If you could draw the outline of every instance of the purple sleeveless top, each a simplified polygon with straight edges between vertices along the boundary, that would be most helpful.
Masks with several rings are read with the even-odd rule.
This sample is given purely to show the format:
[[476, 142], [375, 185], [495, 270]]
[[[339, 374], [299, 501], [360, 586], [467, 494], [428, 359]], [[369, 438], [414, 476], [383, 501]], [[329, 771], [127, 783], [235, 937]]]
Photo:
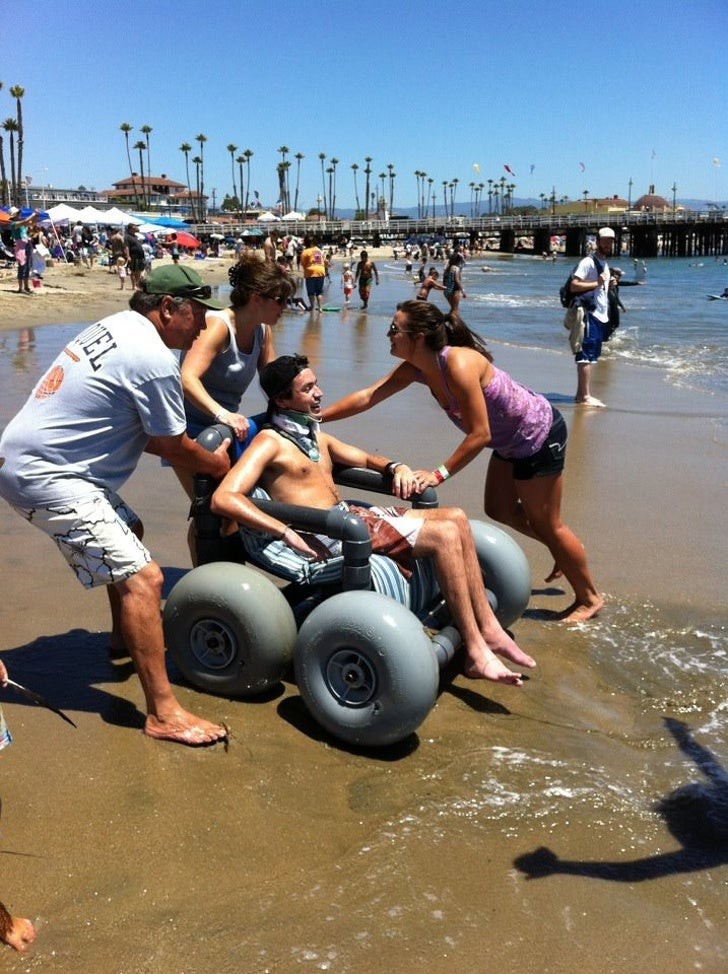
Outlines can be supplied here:
[[[553, 421], [553, 412], [548, 400], [517, 382], [507, 373], [493, 366], [493, 376], [483, 392], [491, 433], [490, 447], [506, 459], [518, 459], [532, 456], [543, 446]], [[447, 399], [445, 410], [452, 422], [464, 432], [459, 407], [448, 385], [445, 368], [451, 346], [446, 346], [438, 353], [438, 362]], [[424, 377], [418, 372], [418, 381], [425, 383]]]

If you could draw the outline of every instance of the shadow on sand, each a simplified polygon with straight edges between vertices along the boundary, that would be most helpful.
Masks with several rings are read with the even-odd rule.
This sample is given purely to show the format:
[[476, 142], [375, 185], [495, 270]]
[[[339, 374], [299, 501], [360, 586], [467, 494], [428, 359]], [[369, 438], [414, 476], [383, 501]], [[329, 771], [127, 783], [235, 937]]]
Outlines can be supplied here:
[[514, 859], [514, 865], [531, 880], [557, 874], [566, 874], [619, 882], [634, 883], [676, 874], [693, 872], [728, 864], [728, 775], [711, 752], [696, 742], [684, 722], [666, 718], [664, 722], [682, 752], [691, 759], [708, 781], [691, 783], [676, 789], [656, 804], [655, 810], [664, 820], [670, 832], [682, 846], [677, 850], [629, 861], [584, 861], [563, 859], [550, 849], [543, 847]]

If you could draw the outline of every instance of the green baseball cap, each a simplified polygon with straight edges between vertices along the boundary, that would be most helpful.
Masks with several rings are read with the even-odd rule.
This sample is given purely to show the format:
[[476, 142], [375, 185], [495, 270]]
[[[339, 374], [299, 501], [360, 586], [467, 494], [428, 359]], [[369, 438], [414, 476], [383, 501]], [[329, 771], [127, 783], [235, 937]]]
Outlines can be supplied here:
[[148, 273], [142, 283], [142, 289], [145, 293], [154, 294], [165, 294], [175, 297], [188, 298], [212, 310], [223, 310], [229, 305], [211, 298], [212, 290], [211, 286], [205, 283], [197, 272], [192, 269], [178, 265], [172, 264], [158, 267]]

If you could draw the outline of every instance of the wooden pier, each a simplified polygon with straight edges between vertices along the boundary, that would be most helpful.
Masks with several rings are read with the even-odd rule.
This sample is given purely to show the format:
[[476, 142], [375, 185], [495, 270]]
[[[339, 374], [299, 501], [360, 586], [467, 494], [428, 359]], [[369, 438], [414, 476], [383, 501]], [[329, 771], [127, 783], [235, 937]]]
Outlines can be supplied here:
[[[478, 240], [482, 249], [511, 253], [551, 253], [556, 236], [564, 241], [561, 252], [572, 258], [585, 254], [599, 227], [610, 226], [616, 233], [615, 253], [642, 259], [660, 257], [704, 257], [728, 255], [728, 214], [723, 210], [711, 212], [639, 213], [564, 215], [543, 213], [531, 216], [500, 216], [410, 219], [356, 221], [352, 220], [286, 221], [254, 225], [265, 233], [274, 230], [279, 234], [314, 235], [324, 244], [335, 244], [348, 239], [377, 246], [384, 244], [402, 244], [407, 238], [458, 240], [467, 242], [472, 250]], [[222, 230], [220, 224], [199, 224], [194, 230], [198, 235]], [[251, 224], [231, 224], [224, 227], [233, 236], [251, 229]]]

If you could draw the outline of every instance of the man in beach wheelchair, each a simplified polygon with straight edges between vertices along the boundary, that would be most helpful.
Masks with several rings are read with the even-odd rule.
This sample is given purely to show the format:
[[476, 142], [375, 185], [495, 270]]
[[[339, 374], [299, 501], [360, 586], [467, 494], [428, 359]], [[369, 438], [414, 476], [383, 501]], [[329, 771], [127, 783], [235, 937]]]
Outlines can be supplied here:
[[[498, 658], [527, 669], [536, 665], [503, 628], [521, 615], [530, 594], [529, 570], [519, 546], [500, 530], [469, 520], [459, 508], [436, 508], [433, 491], [420, 498], [416, 474], [404, 463], [369, 454], [318, 430], [322, 393], [305, 357], [281, 356], [262, 370], [259, 381], [270, 402], [263, 426], [211, 496], [211, 515], [223, 518], [242, 543], [245, 557], [291, 583], [286, 593], [243, 566], [208, 564], [194, 570], [173, 589], [164, 614], [168, 648], [188, 680], [209, 690], [245, 695], [278, 681], [292, 654], [299, 691], [312, 715], [334, 735], [354, 744], [381, 745], [400, 740], [418, 727], [436, 701], [440, 668], [463, 645], [466, 676], [519, 686], [523, 679]], [[412, 508], [374, 507], [341, 500], [335, 481], [383, 491], [415, 504]], [[255, 683], [265, 665], [253, 656], [283, 656]], [[250, 641], [249, 660], [241, 662], [241, 642]], [[230, 606], [246, 601], [254, 616]], [[204, 542], [206, 531], [198, 520], [198, 533]], [[298, 633], [297, 616], [306, 616]], [[484, 561], [490, 592], [483, 581]]]

